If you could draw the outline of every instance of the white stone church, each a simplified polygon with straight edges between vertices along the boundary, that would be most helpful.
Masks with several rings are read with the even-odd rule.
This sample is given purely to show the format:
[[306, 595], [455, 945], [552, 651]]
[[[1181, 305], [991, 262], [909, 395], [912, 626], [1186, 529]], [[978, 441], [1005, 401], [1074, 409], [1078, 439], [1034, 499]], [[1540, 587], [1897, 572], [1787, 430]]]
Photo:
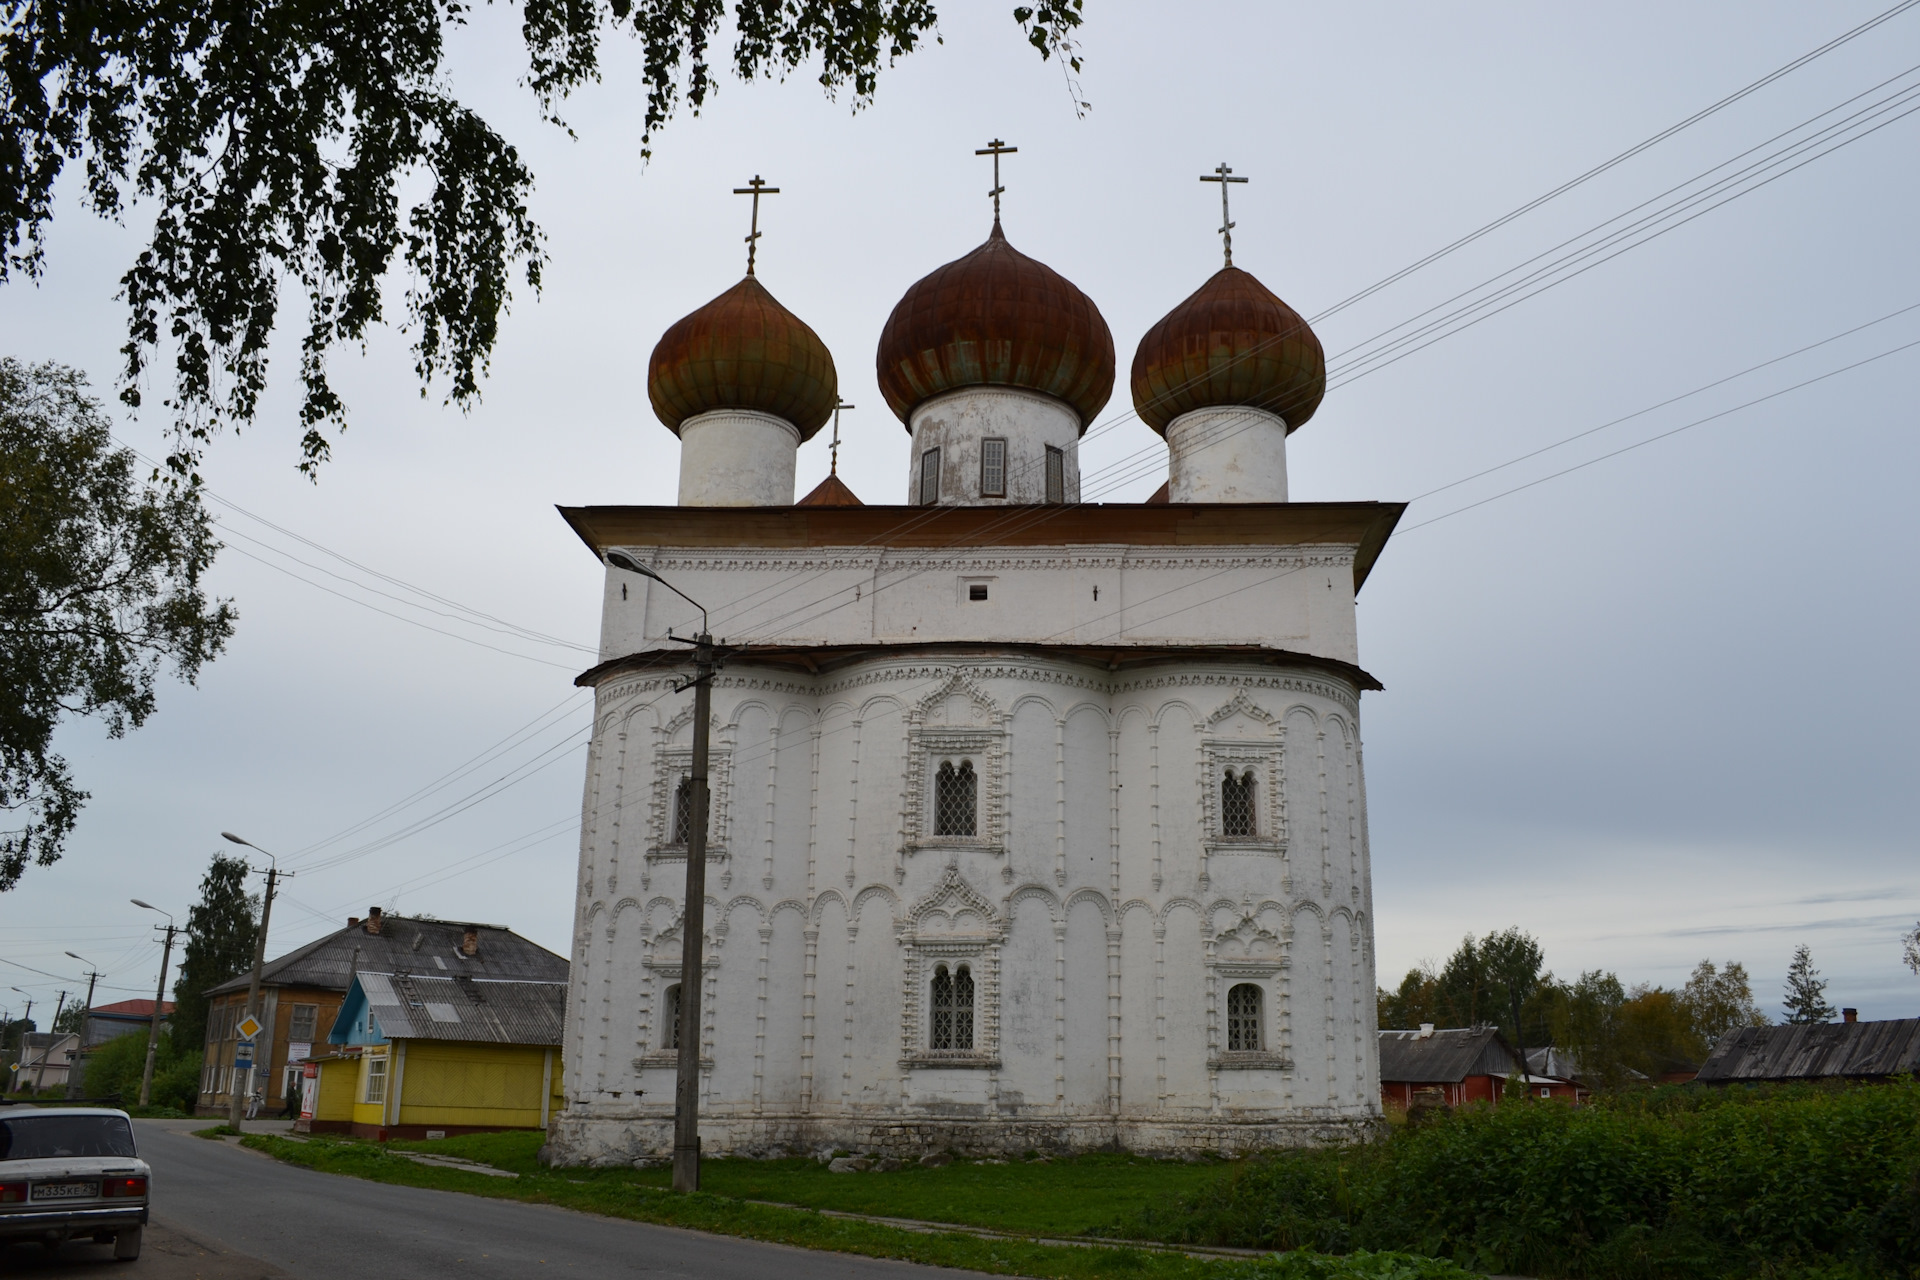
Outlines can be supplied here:
[[678, 505], [562, 508], [594, 553], [621, 548], [706, 606], [729, 655], [714, 684], [706, 964], [699, 991], [680, 991], [692, 692], [677, 692], [700, 613], [644, 576], [607, 570], [600, 663], [579, 678], [597, 694], [587, 776], [565, 1058], [567, 1105], [551, 1131], [559, 1163], [609, 1163], [670, 1151], [679, 1001], [701, 1002], [702, 1138], [707, 1153], [816, 1149], [1234, 1151], [1333, 1139], [1379, 1114], [1372, 901], [1358, 710], [1361, 691], [1380, 687], [1358, 664], [1354, 599], [1403, 508], [1398, 504], [1288, 502], [1285, 440], [1311, 417], [1326, 387], [1323, 350], [1305, 321], [1251, 275], [1228, 264], [1146, 334], [1130, 368], [1133, 409], [1168, 442], [1168, 484], [1145, 504], [1082, 501], [1077, 445], [1113, 392], [1116, 350], [1100, 311], [1071, 282], [1011, 247], [996, 220], [986, 243], [910, 287], [886, 323], [877, 354], [880, 389], [912, 438], [903, 504], [863, 505], [835, 475], [796, 503], [796, 451], [832, 419], [839, 394], [832, 355], [752, 274], [669, 329], [649, 365], [653, 410], [682, 441]]

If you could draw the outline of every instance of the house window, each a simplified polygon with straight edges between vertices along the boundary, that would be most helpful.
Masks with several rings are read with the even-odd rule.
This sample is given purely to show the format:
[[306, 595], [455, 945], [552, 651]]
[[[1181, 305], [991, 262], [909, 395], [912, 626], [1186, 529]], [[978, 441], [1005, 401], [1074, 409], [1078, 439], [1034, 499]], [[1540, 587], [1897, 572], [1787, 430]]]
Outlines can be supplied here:
[[1237, 776], [1230, 768], [1224, 775], [1221, 786], [1221, 834], [1229, 838], [1254, 838], [1257, 834], [1255, 818], [1255, 787], [1253, 771], [1249, 770]]
[[679, 1046], [679, 1035], [681, 1012], [681, 985], [676, 983], [668, 986], [665, 991], [664, 1006], [664, 1024], [661, 1030], [660, 1041], [662, 1048], [666, 1050], [677, 1050]]
[[312, 1004], [296, 1004], [291, 1007], [288, 1037], [290, 1041], [297, 1042], [311, 1043], [315, 1037], [317, 1017], [317, 1006]]
[[690, 841], [694, 811], [694, 782], [690, 776], [682, 778], [676, 786], [674, 793], [673, 811], [672, 844], [685, 846]]
[[935, 835], [972, 837], [976, 835], [977, 782], [971, 761], [961, 761], [956, 769], [953, 761], [943, 761], [939, 767], [935, 782]]
[[1002, 438], [987, 438], [982, 441], [981, 464], [981, 493], [983, 497], [1004, 497], [1006, 493], [1006, 440]]
[[1048, 445], [1045, 452], [1045, 472], [1046, 502], [1056, 504], [1065, 502], [1065, 485], [1064, 450]]
[[1228, 993], [1228, 1050], [1233, 1051], [1258, 1051], [1262, 1049], [1261, 1017], [1262, 993], [1257, 984], [1241, 983], [1231, 987]]
[[934, 448], [926, 451], [922, 454], [920, 468], [920, 505], [933, 505], [939, 501], [940, 457], [940, 449]]
[[364, 1100], [365, 1104], [380, 1104], [385, 1102], [387, 1079], [388, 1060], [385, 1055], [369, 1056]]
[[969, 1050], [973, 1049], [974, 986], [969, 967], [963, 964], [950, 972], [945, 964], [936, 965], [932, 982], [932, 1015], [930, 1027], [930, 1048], [936, 1050]]

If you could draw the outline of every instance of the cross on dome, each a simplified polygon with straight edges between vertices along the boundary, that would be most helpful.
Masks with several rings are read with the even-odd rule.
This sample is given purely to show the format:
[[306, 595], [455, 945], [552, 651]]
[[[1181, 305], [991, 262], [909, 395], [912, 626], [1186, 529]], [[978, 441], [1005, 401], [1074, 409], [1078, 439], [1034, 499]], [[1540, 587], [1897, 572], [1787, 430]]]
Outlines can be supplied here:
[[994, 220], [996, 227], [1000, 221], [1000, 197], [1005, 189], [1000, 180], [999, 163], [1001, 155], [1016, 154], [1019, 148], [1006, 146], [1002, 139], [994, 138], [985, 149], [976, 149], [975, 155], [989, 155], [993, 156], [994, 184], [989, 193], [994, 205]]
[[1232, 267], [1231, 244], [1231, 231], [1236, 224], [1229, 217], [1228, 184], [1245, 184], [1250, 180], [1243, 176], [1238, 177], [1232, 176], [1233, 170], [1223, 161], [1211, 175], [1201, 175], [1199, 179], [1204, 182], [1218, 182], [1221, 187], [1223, 224], [1219, 230], [1223, 238], [1223, 247], [1226, 266]]
[[761, 176], [755, 174], [746, 187], [733, 189], [733, 194], [747, 194], [752, 196], [751, 232], [745, 239], [749, 249], [746, 274], [750, 276], [755, 275], [755, 261], [758, 239], [761, 235], [757, 228], [758, 206], [760, 197], [765, 194], [780, 194], [780, 188], [767, 186]]

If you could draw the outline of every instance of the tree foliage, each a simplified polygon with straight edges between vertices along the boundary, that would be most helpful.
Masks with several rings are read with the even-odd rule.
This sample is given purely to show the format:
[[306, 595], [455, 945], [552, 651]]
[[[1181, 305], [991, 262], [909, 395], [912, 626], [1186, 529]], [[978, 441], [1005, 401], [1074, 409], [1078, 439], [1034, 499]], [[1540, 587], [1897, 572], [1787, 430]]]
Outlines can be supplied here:
[[[0, 37], [0, 276], [40, 276], [57, 183], [69, 161], [85, 160], [81, 200], [100, 216], [118, 219], [135, 199], [155, 207], [152, 237], [120, 280], [130, 311], [121, 398], [138, 407], [143, 374], [172, 347], [173, 468], [187, 475], [218, 424], [251, 422], [264, 387], [283, 281], [298, 285], [307, 305], [301, 356], [302, 469], [312, 475], [330, 453], [329, 433], [345, 424], [345, 407], [327, 377], [327, 355], [386, 319], [381, 284], [398, 257], [409, 275], [404, 315], [423, 392], [443, 377], [449, 401], [465, 406], [477, 395], [515, 279], [537, 293], [545, 254], [529, 205], [534, 179], [516, 147], [451, 92], [444, 66], [447, 35], [470, 18], [466, 0], [161, 0], [120, 5], [25, 0], [6, 6]], [[600, 42], [615, 33], [638, 40], [646, 99], [641, 154], [682, 102], [697, 112], [715, 89], [714, 43], [729, 16], [725, 0], [520, 0], [528, 86], [549, 119], [565, 96], [600, 77]], [[733, 45], [725, 64], [738, 79], [784, 78], [817, 59], [817, 80], [830, 95], [849, 88], [857, 106], [873, 99], [879, 71], [914, 50], [938, 25], [932, 0], [741, 0], [730, 16]], [[1084, 0], [1042, 0], [1014, 9], [1015, 20], [1040, 55], [1079, 64], [1072, 43]], [[406, 205], [401, 191], [423, 186], [426, 194]]]
[[215, 853], [201, 884], [201, 899], [189, 910], [186, 925], [188, 936], [174, 986], [175, 1010], [170, 1023], [175, 1042], [183, 1047], [200, 1045], [205, 1041], [208, 1007], [207, 990], [247, 970], [252, 962], [260, 903], [258, 895], [248, 895], [246, 881], [249, 869], [244, 859]]
[[1681, 998], [1693, 1031], [1709, 1051], [1725, 1035], [1742, 1027], [1768, 1025], [1769, 1020], [1755, 1002], [1746, 970], [1739, 962], [1729, 960], [1717, 969], [1711, 960], [1703, 960], [1696, 967], [1682, 990]]
[[1819, 978], [1819, 971], [1813, 967], [1809, 947], [1803, 943], [1794, 950], [1786, 981], [1783, 1005], [1787, 1014], [1785, 1022], [1795, 1025], [1825, 1023], [1832, 1020], [1836, 1010], [1826, 1001], [1824, 993], [1829, 983]]
[[1903, 963], [1918, 976], [1920, 976], [1920, 922], [1916, 922], [1914, 929], [1902, 935]]
[[0, 834], [0, 892], [13, 887], [28, 865], [55, 862], [87, 796], [50, 743], [61, 720], [71, 716], [97, 717], [113, 738], [141, 725], [156, 707], [156, 678], [167, 665], [188, 682], [223, 649], [237, 617], [229, 602], [209, 600], [200, 583], [219, 546], [197, 485], [145, 485], [136, 478], [133, 453], [113, 447], [107, 423], [78, 372], [55, 364], [32, 365], [0, 357], [0, 808], [9, 824]]

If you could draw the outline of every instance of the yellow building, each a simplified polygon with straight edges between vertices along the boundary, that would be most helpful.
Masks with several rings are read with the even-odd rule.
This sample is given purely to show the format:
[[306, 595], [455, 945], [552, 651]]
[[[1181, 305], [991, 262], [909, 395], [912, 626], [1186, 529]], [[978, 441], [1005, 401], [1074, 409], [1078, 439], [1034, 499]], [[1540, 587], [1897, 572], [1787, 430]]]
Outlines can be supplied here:
[[369, 1137], [421, 1138], [484, 1131], [545, 1128], [562, 1099], [560, 1054], [567, 988], [564, 982], [493, 980], [456, 976], [361, 972], [355, 976], [329, 1038], [336, 1054], [314, 1060], [302, 1125], [313, 1131], [347, 1131]]

